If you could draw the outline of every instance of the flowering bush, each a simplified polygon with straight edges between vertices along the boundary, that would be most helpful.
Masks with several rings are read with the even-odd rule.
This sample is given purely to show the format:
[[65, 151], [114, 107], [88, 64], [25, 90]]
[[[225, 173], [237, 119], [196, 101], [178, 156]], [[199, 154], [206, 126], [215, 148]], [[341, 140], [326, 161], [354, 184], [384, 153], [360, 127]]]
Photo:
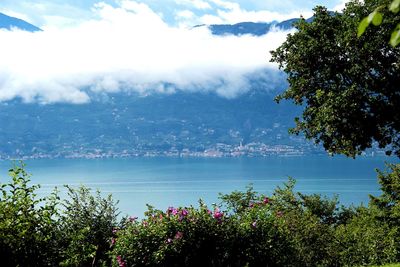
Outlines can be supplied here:
[[[337, 198], [330, 199], [315, 195], [305, 195], [294, 191], [295, 181], [290, 179], [283, 187], [278, 187], [271, 196], [259, 195], [250, 185], [245, 192], [234, 191], [230, 194], [220, 196], [221, 203], [210, 208], [200, 201], [199, 207], [178, 208], [170, 207], [165, 211], [157, 210], [150, 206], [143, 220], [126, 221], [124, 227], [116, 233], [113, 252], [116, 266], [292, 266], [350, 266], [400, 261], [399, 253], [396, 249], [398, 242], [397, 228], [380, 222], [370, 214], [377, 214], [372, 208], [353, 208], [339, 207]], [[363, 210], [367, 210], [370, 215], [366, 216]]]
[[276, 217], [270, 208], [269, 200], [264, 197], [258, 201], [254, 201], [252, 205], [247, 205], [247, 210], [236, 214], [230, 209], [222, 210], [223, 205], [215, 206], [210, 210], [201, 200], [198, 208], [193, 207], [179, 208], [169, 207], [165, 212], [149, 207], [146, 218], [141, 221], [133, 221], [127, 220], [125, 226], [116, 234], [113, 253], [116, 259], [115, 266], [257, 266], [265, 265], [289, 266], [295, 251], [291, 249], [291, 242], [284, 228], [280, 227], [280, 219]]

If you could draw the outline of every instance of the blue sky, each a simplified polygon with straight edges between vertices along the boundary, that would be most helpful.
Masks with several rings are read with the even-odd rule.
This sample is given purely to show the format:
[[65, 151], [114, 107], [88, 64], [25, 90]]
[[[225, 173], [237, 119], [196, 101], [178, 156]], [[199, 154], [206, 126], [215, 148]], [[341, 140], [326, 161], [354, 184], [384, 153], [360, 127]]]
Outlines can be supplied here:
[[[171, 25], [177, 25], [181, 23], [192, 24], [206, 22], [225, 23], [238, 22], [244, 20], [263, 21], [270, 21], [274, 19], [286, 18], [290, 16], [306, 15], [310, 14], [313, 7], [317, 5], [324, 5], [331, 9], [337, 9], [345, 1], [341, 0], [304, 0], [300, 1], [282, 0], [140, 0], [136, 2], [144, 3], [157, 13], [161, 15], [164, 21]], [[97, 3], [102, 2], [109, 4], [115, 7], [124, 1], [118, 0], [47, 0], [38, 1], [36, 0], [2, 0], [0, 3], [0, 12], [20, 17], [28, 21], [41, 27], [54, 25], [62, 27], [73, 25], [87, 19], [96, 18], [96, 14], [92, 10]]]

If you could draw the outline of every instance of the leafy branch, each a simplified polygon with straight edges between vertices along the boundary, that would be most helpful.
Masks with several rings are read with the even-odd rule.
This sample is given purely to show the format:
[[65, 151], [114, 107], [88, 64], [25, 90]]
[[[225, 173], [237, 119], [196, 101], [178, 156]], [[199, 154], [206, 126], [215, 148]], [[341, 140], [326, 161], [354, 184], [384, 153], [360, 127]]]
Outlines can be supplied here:
[[[358, 27], [358, 37], [362, 36], [371, 23], [375, 26], [378, 26], [382, 24], [383, 19], [383, 15], [382, 10], [387, 7], [392, 13], [397, 14], [400, 10], [400, 0], [393, 0], [388, 6], [384, 5], [378, 6], [377, 8], [361, 21]], [[398, 23], [394, 29], [391, 35], [390, 41], [389, 43], [394, 47], [396, 47], [399, 43], [400, 45], [400, 23]]]

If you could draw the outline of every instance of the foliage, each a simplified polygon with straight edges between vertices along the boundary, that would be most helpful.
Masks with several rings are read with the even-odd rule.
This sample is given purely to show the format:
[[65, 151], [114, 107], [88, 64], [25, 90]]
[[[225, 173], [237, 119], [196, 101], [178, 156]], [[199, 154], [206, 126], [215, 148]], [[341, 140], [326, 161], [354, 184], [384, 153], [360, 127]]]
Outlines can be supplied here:
[[99, 194], [92, 196], [87, 188], [83, 187], [76, 189], [69, 188], [69, 199], [61, 201], [56, 190], [49, 196], [45, 198], [37, 198], [36, 191], [41, 187], [37, 185], [30, 185], [30, 177], [25, 170], [23, 163], [16, 165], [8, 171], [12, 181], [8, 184], [0, 184], [0, 250], [1, 266], [22, 266], [26, 267], [33, 266], [110, 266], [111, 262], [108, 253], [110, 249], [110, 242], [112, 235], [112, 230], [117, 226], [116, 219], [117, 215], [115, 205], [110, 196], [103, 199]]
[[375, 211], [373, 220], [378, 222], [383, 225], [388, 225], [393, 236], [394, 236], [395, 240], [396, 257], [399, 262], [400, 260], [400, 192], [400, 164], [388, 164], [388, 170], [383, 172], [378, 170], [378, 178], [381, 188], [382, 193], [381, 196], [370, 196], [371, 200], [370, 202], [371, 208]]
[[368, 14], [381, 1], [373, 0], [366, 0], [364, 4], [355, 0], [348, 3], [342, 14], [328, 12], [327, 8], [319, 7], [315, 8], [314, 20], [310, 23], [302, 19], [296, 24], [297, 32], [290, 34], [285, 42], [279, 48], [272, 52], [272, 61], [277, 63], [288, 75], [289, 88], [277, 98], [278, 101], [285, 99], [293, 100], [295, 104], [304, 106], [302, 118], [295, 118], [296, 126], [290, 132], [297, 134], [303, 133], [305, 137], [323, 145], [329, 153], [339, 153], [354, 157], [366, 149], [376, 144], [381, 148], [385, 148], [388, 154], [394, 153], [400, 157], [400, 93], [398, 85], [400, 81], [399, 71], [400, 50], [389, 45], [386, 40], [390, 37], [392, 29], [391, 24], [394, 19], [393, 14], [385, 14], [385, 18], [380, 27], [373, 27], [360, 38], [357, 37], [357, 27], [360, 20]]
[[56, 244], [60, 233], [58, 230], [58, 223], [56, 219], [58, 212], [57, 208], [58, 200], [56, 192], [46, 199], [38, 199], [35, 191], [41, 187], [37, 185], [29, 185], [30, 180], [29, 176], [24, 169], [24, 164], [16, 165], [8, 172], [12, 182], [8, 184], [0, 184], [0, 257], [2, 266], [52, 266], [53, 262], [57, 262], [59, 258], [57, 245]]
[[[382, 11], [386, 8], [394, 14], [397, 14], [400, 10], [400, 0], [393, 0], [390, 4], [385, 2], [377, 7], [376, 7], [374, 11], [372, 12], [366, 17], [361, 21], [358, 27], [358, 37], [359, 37], [364, 34], [364, 33], [368, 27], [371, 23], [376, 26], [380, 26], [382, 22], [384, 17]], [[400, 23], [397, 22], [391, 35], [390, 40], [390, 44], [394, 47], [400, 44]]]
[[374, 219], [375, 213], [379, 212], [373, 208], [360, 208], [357, 215], [352, 218], [347, 224], [340, 225], [335, 232], [335, 237], [341, 249], [338, 258], [340, 258], [341, 265], [346, 266], [362, 266], [374, 264], [379, 264], [395, 262], [400, 260], [398, 256], [398, 237], [397, 230], [386, 223]]
[[176, 208], [170, 207], [166, 212], [150, 209], [146, 218], [142, 221], [132, 220], [128, 223], [126, 228], [119, 231], [116, 237], [114, 253], [119, 266], [260, 266], [264, 265], [279, 266], [291, 266], [291, 260], [295, 250], [291, 250], [290, 240], [280, 227], [276, 218], [270, 211], [267, 204], [260, 202], [248, 207], [248, 211], [241, 214], [228, 215], [228, 211], [222, 211], [219, 207], [215, 206], [212, 212], [209, 208], [201, 202], [199, 208], [190, 207], [186, 208]]
[[227, 209], [228, 210], [234, 213], [241, 213], [247, 210], [249, 206], [256, 202], [260, 200], [260, 196], [258, 196], [256, 192], [255, 192], [252, 184], [251, 184], [246, 187], [246, 192], [236, 191], [234, 191], [229, 194], [224, 194], [220, 193], [218, 197], [222, 200], [221, 205], [224, 205]]
[[113, 230], [116, 226], [118, 213], [114, 202], [111, 196], [103, 198], [98, 191], [93, 196], [89, 189], [83, 186], [77, 189], [72, 188], [67, 186], [69, 198], [63, 202], [63, 211], [60, 218], [60, 229], [64, 236], [61, 246], [65, 248], [62, 252], [64, 260], [61, 265], [68, 266], [110, 266], [110, 260], [108, 253], [110, 249], [110, 241], [113, 234]]
[[389, 164], [388, 167], [389, 171], [383, 172], [378, 170], [378, 179], [381, 186], [382, 195], [378, 197], [371, 196], [371, 205], [375, 206], [380, 212], [379, 219], [382, 221], [394, 226], [400, 226], [400, 164]]
[[150, 208], [144, 220], [131, 219], [116, 235], [114, 253], [116, 259], [115, 264], [121, 266], [318, 266], [329, 266], [337, 263], [338, 249], [334, 238], [336, 226], [346, 222], [341, 215], [342, 211], [337, 206], [337, 200], [322, 198], [317, 195], [307, 196], [293, 191], [295, 183], [292, 179], [282, 188], [278, 188], [272, 196], [268, 197], [258, 194], [250, 185], [245, 192], [236, 191], [230, 194], [220, 196], [221, 202], [220, 206], [214, 206], [211, 211], [204, 203], [200, 202], [199, 208], [169, 208], [164, 212]]

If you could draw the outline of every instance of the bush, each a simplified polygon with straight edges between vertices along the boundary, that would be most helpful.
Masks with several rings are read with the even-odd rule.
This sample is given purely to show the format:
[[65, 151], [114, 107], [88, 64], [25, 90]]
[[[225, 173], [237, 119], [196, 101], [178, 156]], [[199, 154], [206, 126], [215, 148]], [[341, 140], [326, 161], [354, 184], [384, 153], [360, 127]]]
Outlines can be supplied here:
[[90, 189], [83, 186], [77, 189], [72, 188], [67, 186], [69, 198], [62, 203], [63, 207], [63, 211], [60, 216], [60, 229], [63, 234], [63, 238], [60, 242], [63, 249], [61, 252], [63, 259], [61, 265], [66, 266], [111, 266], [111, 260], [108, 254], [111, 248], [110, 242], [113, 235], [113, 231], [117, 226], [117, 218], [118, 214], [116, 206], [111, 196], [103, 198], [97, 190], [95, 195], [90, 194]]
[[376, 264], [378, 265], [395, 262], [398, 260], [396, 256], [398, 252], [397, 248], [399, 240], [396, 236], [398, 235], [396, 228], [391, 227], [387, 224], [374, 219], [376, 211], [374, 208], [359, 208], [357, 216], [356, 216], [348, 222], [350, 223], [339, 226], [336, 232], [336, 238], [340, 249], [340, 253], [339, 257], [341, 266], [363, 266]]
[[118, 232], [113, 253], [119, 266], [331, 266], [337, 264], [338, 249], [335, 239], [335, 232], [336, 226], [349, 219], [353, 214], [347, 210], [338, 208], [336, 199], [328, 199], [315, 195], [307, 196], [293, 192], [294, 180], [291, 179], [283, 188], [278, 188], [270, 198], [256, 193], [250, 185], [245, 193], [236, 191], [229, 194], [220, 196], [222, 202], [211, 210], [200, 201], [200, 208], [170, 208], [165, 212], [150, 208], [145, 219], [141, 221], [135, 220], [129, 221], [124, 229]]
[[200, 208], [169, 208], [164, 212], [150, 207], [146, 218], [141, 221], [132, 218], [127, 222], [126, 227], [117, 233], [113, 253], [119, 266], [258, 266], [265, 264], [276, 266], [288, 266], [290, 262], [288, 257], [283, 255], [289, 255], [290, 243], [286, 234], [282, 232], [275, 217], [270, 211], [268, 205], [262, 202], [256, 203], [246, 213], [229, 215], [216, 206], [211, 210], [200, 201]]
[[102, 198], [99, 193], [95, 196], [91, 195], [89, 189], [82, 187], [78, 189], [69, 188], [69, 199], [60, 202], [56, 189], [49, 197], [38, 199], [35, 191], [41, 186], [35, 185], [29, 185], [30, 177], [24, 169], [22, 162], [19, 166], [15, 165], [9, 172], [12, 182], [8, 184], [0, 184], [0, 250], [1, 266], [22, 266], [26, 267], [33, 266], [111, 266], [111, 260], [109, 255], [112, 232], [117, 225], [116, 221], [117, 215], [115, 204], [110, 196]]
[[60, 235], [57, 217], [58, 213], [57, 207], [58, 203], [58, 198], [56, 192], [47, 198], [38, 199], [35, 192], [40, 186], [34, 185], [29, 185], [30, 180], [28, 175], [24, 169], [24, 164], [19, 166], [15, 165], [8, 173], [12, 181], [8, 184], [0, 184], [0, 257], [2, 266], [53, 266], [55, 262], [59, 262], [59, 253], [57, 244]]

